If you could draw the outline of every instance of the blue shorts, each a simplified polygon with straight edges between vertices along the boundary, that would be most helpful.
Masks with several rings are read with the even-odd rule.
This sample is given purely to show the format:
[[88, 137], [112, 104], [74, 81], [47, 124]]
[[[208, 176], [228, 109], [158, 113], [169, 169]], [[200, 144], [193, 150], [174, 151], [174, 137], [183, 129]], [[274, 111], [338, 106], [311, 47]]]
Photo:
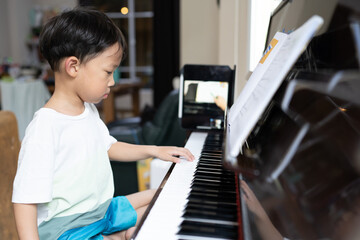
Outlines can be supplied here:
[[137, 218], [137, 214], [136, 212], [126, 197], [122, 196], [113, 198], [108, 208], [104, 218], [87, 226], [77, 228], [69, 230], [62, 234], [57, 240], [103, 240], [102, 235], [107, 235], [127, 229], [131, 227], [135, 226]]

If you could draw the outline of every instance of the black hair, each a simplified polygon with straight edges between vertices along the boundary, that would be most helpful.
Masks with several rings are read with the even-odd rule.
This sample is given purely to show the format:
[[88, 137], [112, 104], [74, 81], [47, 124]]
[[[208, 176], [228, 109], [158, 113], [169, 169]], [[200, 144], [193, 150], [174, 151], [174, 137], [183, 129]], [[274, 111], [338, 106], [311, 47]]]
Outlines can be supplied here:
[[40, 51], [43, 56], [49, 63], [53, 71], [59, 70], [59, 62], [65, 57], [74, 56], [78, 58], [81, 63], [89, 60], [95, 57], [111, 46], [117, 43], [123, 52], [123, 58], [126, 47], [125, 38], [120, 30], [107, 15], [99, 11], [82, 8], [76, 8], [74, 9], [65, 11], [49, 20], [45, 25], [40, 35]]

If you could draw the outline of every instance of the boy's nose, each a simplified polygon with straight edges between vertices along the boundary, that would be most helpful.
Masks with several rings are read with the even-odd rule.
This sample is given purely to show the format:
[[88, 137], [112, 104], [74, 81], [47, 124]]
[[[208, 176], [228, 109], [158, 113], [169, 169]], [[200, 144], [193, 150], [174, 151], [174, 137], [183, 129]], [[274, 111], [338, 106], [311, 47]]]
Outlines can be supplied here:
[[111, 87], [115, 85], [114, 75], [112, 75], [111, 79], [108, 84], [109, 87]]

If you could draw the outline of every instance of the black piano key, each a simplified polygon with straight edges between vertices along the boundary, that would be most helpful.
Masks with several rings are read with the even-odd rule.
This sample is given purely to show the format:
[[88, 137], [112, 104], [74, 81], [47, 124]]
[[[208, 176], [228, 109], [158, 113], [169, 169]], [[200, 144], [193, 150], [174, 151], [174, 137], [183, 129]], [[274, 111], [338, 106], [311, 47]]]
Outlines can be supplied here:
[[201, 209], [209, 211], [221, 212], [228, 213], [236, 213], [237, 208], [233, 205], [224, 204], [220, 203], [212, 203], [204, 205], [204, 204], [193, 202], [188, 202], [186, 205], [186, 210], [183, 212], [185, 212], [189, 209]]
[[200, 171], [212, 173], [216, 174], [231, 175], [235, 178], [233, 173], [229, 171], [219, 167], [217, 164], [211, 164], [211, 163], [207, 165], [199, 165], [196, 167], [196, 171]]
[[235, 180], [234, 179], [230, 177], [230, 178], [226, 176], [217, 175], [213, 175], [205, 174], [204, 175], [196, 174], [193, 179], [205, 181], [212, 182], [218, 182], [224, 184], [235, 184]]
[[205, 143], [204, 141], [204, 146], [211, 145], [217, 146], [221, 146], [223, 141], [223, 140], [219, 138], [219, 139], [214, 140], [210, 139], [206, 139]]
[[205, 159], [199, 159], [199, 161], [197, 167], [205, 166], [203, 165], [205, 164], [216, 167], [219, 169], [222, 169], [223, 168], [222, 161], [217, 160]]
[[220, 141], [208, 141], [204, 144], [203, 148], [212, 147], [217, 148], [221, 147], [222, 143], [221, 145]]
[[211, 189], [220, 189], [222, 188], [226, 190], [233, 189], [233, 182], [216, 180], [217, 179], [200, 178], [200, 177], [198, 178], [194, 178], [193, 182], [191, 184], [195, 183], [196, 184], [202, 184], [204, 188], [205, 187], [209, 187]]
[[235, 213], [231, 213], [212, 211], [204, 210], [197, 208], [199, 209], [187, 209], [187, 210], [183, 215], [182, 217], [187, 220], [190, 219], [205, 219], [203, 220], [210, 219], [217, 220], [231, 223], [236, 223], [237, 221], [237, 214]]
[[221, 146], [215, 145], [218, 143], [213, 143], [211, 144], [207, 144], [203, 146], [203, 149], [207, 150], [216, 151], [220, 152], [222, 150]]
[[199, 162], [199, 163], [196, 167], [196, 169], [207, 169], [211, 170], [210, 169], [215, 171], [224, 170], [222, 169], [221, 168], [222, 165], [218, 163], [206, 162]]
[[203, 156], [199, 158], [199, 163], [213, 163], [222, 164], [223, 160], [222, 162], [222, 159], [212, 158], [214, 157], [207, 157]]
[[194, 174], [194, 179], [210, 180], [215, 181], [219, 181], [224, 183], [228, 182], [229, 183], [235, 183], [235, 181], [232, 176], [217, 174], [209, 174], [202, 172], [198, 172]]
[[228, 198], [232, 198], [236, 197], [236, 196], [235, 192], [230, 192], [219, 190], [221, 191], [213, 191], [201, 190], [203, 189], [198, 190], [192, 189], [189, 194], [200, 195], [216, 197], [221, 198], [225, 197]]
[[202, 201], [207, 201], [227, 203], [235, 203], [236, 201], [236, 197], [235, 193], [227, 192], [217, 192], [219, 193], [201, 191], [197, 191], [193, 190], [195, 191], [191, 191], [188, 196], [187, 199], [191, 200]]
[[211, 166], [203, 167], [199, 166], [201, 167], [197, 167], [195, 171], [194, 170], [194, 175], [201, 175], [208, 176], [206, 175], [220, 176], [228, 178], [235, 179], [234, 174], [230, 172], [226, 171], [222, 169], [216, 169], [209, 167]]
[[199, 162], [204, 162], [215, 163], [222, 164], [222, 160], [220, 159], [213, 158], [207, 157], [200, 157], [199, 160]]
[[204, 146], [201, 153], [204, 154], [222, 154], [222, 147], [220, 146]]
[[234, 174], [230, 172], [223, 169], [218, 169], [214, 167], [216, 166], [199, 166], [195, 168], [194, 175], [198, 174], [201, 175], [214, 175], [214, 176], [218, 175], [223, 176], [227, 178], [230, 178], [235, 179], [235, 178]]
[[[232, 204], [229, 204], [217, 202], [208, 202], [205, 204], [202, 202], [189, 201], [186, 206], [186, 208], [188, 207], [190, 208], [207, 209], [210, 211], [220, 211], [225, 213], [229, 213], [230, 212], [235, 213], [237, 209], [237, 206]], [[183, 211], [186, 212], [186, 209]]]
[[235, 184], [235, 182], [231, 177], [231, 179], [224, 177], [213, 175], [208, 175], [200, 176], [202, 175], [198, 175], [194, 177], [194, 180], [204, 181], [208, 182], [219, 183], [221, 185], [226, 185]]
[[180, 235], [201, 236], [204, 237], [220, 237], [228, 239], [237, 239], [238, 234], [237, 231], [237, 226], [232, 225], [218, 224], [207, 223], [190, 221], [185, 220], [181, 225], [181, 230], [177, 233]]
[[222, 192], [231, 193], [235, 193], [237, 192], [233, 189], [211, 189], [205, 186], [206, 187], [204, 187], [200, 185], [195, 184], [195, 185], [193, 184], [191, 188], [193, 190], [195, 190], [207, 192]]
[[199, 158], [199, 160], [209, 160], [218, 161], [222, 161], [223, 158], [222, 155], [212, 154], [201, 154]]
[[[198, 163], [197, 167], [206, 166], [214, 166], [214, 168], [217, 167], [215, 168], [222, 169], [223, 167], [222, 162], [217, 160], [205, 159], [200, 159]], [[206, 165], [203, 164], [208, 164]]]
[[205, 188], [221, 190], [221, 189], [226, 190], [234, 190], [234, 186], [229, 186], [227, 185], [221, 186], [221, 184], [216, 183], [208, 181], [207, 181], [200, 179], [194, 179], [191, 185], [192, 186], [204, 187]]
[[199, 159], [198, 166], [202, 166], [202, 164], [207, 164], [209, 165], [218, 166], [219, 169], [223, 168], [222, 167], [222, 161], [218, 160], [210, 159]]
[[223, 139], [221, 134], [209, 134], [204, 145], [196, 168], [191, 186], [191, 190], [188, 196], [188, 201], [184, 210], [183, 216], [184, 220], [180, 227], [179, 235], [186, 235], [186, 238], [193, 236], [199, 236], [207, 238], [237, 239], [238, 230], [237, 223], [238, 218], [237, 213], [237, 207], [236, 198], [238, 193], [235, 188], [235, 177], [234, 173], [223, 168], [223, 162], [222, 145]]
[[233, 193], [237, 191], [232, 188], [219, 188], [212, 186], [203, 186], [202, 184], [198, 185], [200, 184], [195, 184], [194, 186], [194, 183], [191, 187], [193, 188], [191, 189], [206, 191], [221, 192], [219, 191], [224, 192], [226, 192]]
[[219, 169], [218, 166], [219, 165], [209, 164], [204, 165], [206, 164], [202, 165], [198, 165], [195, 169], [201, 171], [201, 170], [206, 171], [217, 171], [215, 172], [223, 171], [224, 173], [227, 172], [227, 171], [223, 169]]
[[233, 179], [219, 178], [212, 178], [204, 176], [195, 176], [192, 182], [195, 183], [210, 183], [214, 186], [221, 186], [221, 185], [225, 186], [230, 185], [234, 186], [233, 184], [235, 183]]
[[224, 197], [236, 197], [236, 192], [231, 192], [223, 191], [219, 190], [221, 191], [211, 191], [199, 189], [200, 190], [192, 189], [190, 193], [191, 194], [201, 194], [214, 196], [221, 197], [221, 196]]
[[219, 152], [204, 152], [204, 151], [200, 154], [200, 158], [205, 158], [203, 157], [211, 158], [215, 159], [222, 160], [223, 157], [221, 152], [217, 153]]
[[217, 159], [221, 160], [222, 158], [222, 154], [220, 151], [218, 152], [211, 151], [213, 152], [208, 151], [204, 151], [200, 154], [200, 158], [205, 157], [214, 158], [212, 159]]
[[188, 197], [188, 203], [194, 204], [192, 203], [207, 205], [210, 205], [208, 206], [219, 204], [224, 205], [228, 205], [229, 207], [234, 206], [236, 207], [237, 206], [236, 202], [222, 201], [219, 199], [217, 199], [213, 200], [209, 198], [193, 197]]
[[222, 162], [212, 161], [208, 161], [201, 159], [200, 159], [197, 165], [197, 167], [206, 166], [213, 166], [215, 168], [219, 168], [221, 169], [223, 165]]
[[222, 149], [221, 150], [221, 146], [217, 145], [217, 143], [213, 142], [215, 143], [206, 143], [203, 147], [203, 149], [207, 149], [221, 151]]
[[211, 194], [202, 193], [204, 194], [195, 193], [193, 192], [192, 194], [191, 192], [187, 198], [189, 201], [193, 201], [191, 200], [206, 202], [204, 201], [227, 203], [236, 203], [236, 196], [232, 197], [232, 196], [221, 195]]

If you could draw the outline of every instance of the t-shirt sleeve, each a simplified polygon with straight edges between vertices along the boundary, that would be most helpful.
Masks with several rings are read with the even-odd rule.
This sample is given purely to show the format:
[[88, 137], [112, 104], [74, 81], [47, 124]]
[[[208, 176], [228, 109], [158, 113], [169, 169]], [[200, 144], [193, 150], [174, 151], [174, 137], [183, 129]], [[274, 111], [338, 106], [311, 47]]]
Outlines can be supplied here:
[[117, 142], [117, 138], [116, 140], [113, 136], [110, 135], [108, 130], [105, 125], [104, 125], [106, 129], [107, 133], [105, 136], [105, 141], [106, 149], [109, 150], [112, 145]]
[[26, 135], [22, 142], [21, 149], [19, 155], [17, 172], [14, 180], [12, 201], [15, 203], [43, 203], [51, 201], [52, 197], [52, 185], [55, 159], [54, 150], [51, 137], [52, 133], [46, 125], [49, 123], [39, 121], [39, 118], [31, 122], [26, 132]]
[[98, 119], [97, 124], [98, 122], [98, 126], [102, 133], [104, 139], [104, 143], [107, 150], [109, 150], [112, 145], [117, 142], [117, 138], [116, 140], [113, 136], [111, 136], [107, 127], [103, 121], [101, 119], [97, 110], [96, 106], [93, 104], [89, 104], [90, 110], [96, 115]]
[[111, 136], [108, 129], [104, 123], [105, 122], [101, 121], [100, 125], [102, 125], [101, 127], [103, 131], [104, 137], [104, 142], [107, 150], [109, 150], [112, 145], [117, 142], [117, 138], [116, 140], [113, 136]]

